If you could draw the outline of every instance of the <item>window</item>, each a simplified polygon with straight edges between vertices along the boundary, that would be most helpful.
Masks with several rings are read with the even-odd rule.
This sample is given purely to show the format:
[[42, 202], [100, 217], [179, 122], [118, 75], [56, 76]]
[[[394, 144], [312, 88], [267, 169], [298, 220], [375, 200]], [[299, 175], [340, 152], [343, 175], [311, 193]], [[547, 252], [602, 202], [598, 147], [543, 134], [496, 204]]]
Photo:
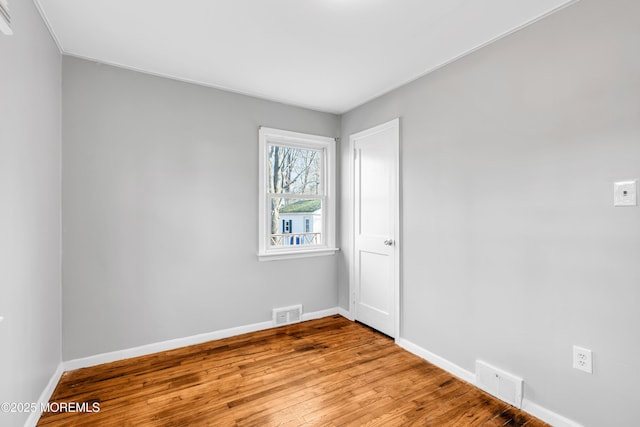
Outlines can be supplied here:
[[262, 127], [259, 132], [260, 163], [259, 168], [259, 256], [261, 260], [279, 259], [334, 254], [335, 250], [335, 203], [334, 199], [335, 183], [334, 178], [335, 140], [331, 138]]

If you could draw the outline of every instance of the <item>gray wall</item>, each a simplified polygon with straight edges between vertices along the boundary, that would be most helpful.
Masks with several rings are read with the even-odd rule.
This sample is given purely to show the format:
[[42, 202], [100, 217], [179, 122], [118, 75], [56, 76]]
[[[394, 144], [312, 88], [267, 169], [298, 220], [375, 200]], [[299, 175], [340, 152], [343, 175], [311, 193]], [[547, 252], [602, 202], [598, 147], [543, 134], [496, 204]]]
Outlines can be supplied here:
[[257, 261], [258, 133], [259, 125], [330, 136], [339, 135], [340, 116], [315, 112], [67, 57], [63, 58], [63, 359], [68, 360], [217, 330], [271, 320], [271, 308], [301, 303], [307, 313], [337, 306], [337, 273], [335, 256], [268, 262]]
[[[348, 229], [344, 229], [339, 264], [334, 257], [259, 263], [257, 259], [257, 127], [262, 125], [331, 136], [342, 135], [344, 156], [349, 134], [398, 116], [402, 118], [403, 239], [403, 337], [473, 372], [475, 359], [482, 359], [525, 378], [527, 399], [587, 425], [632, 425], [640, 373], [632, 362], [640, 350], [636, 325], [640, 324], [640, 208], [612, 208], [612, 182], [640, 176], [640, 4], [631, 0], [583, 1], [442, 69], [343, 115], [341, 133], [339, 117], [68, 58], [63, 59], [63, 111], [64, 355], [65, 360], [267, 320], [273, 307], [303, 302], [307, 312], [333, 307], [337, 299], [347, 308]], [[60, 361], [60, 57], [31, 2], [13, 2], [16, 36], [0, 36], [0, 125], [0, 260], [0, 316], [7, 318], [0, 325], [0, 359], [0, 401], [35, 401]], [[571, 369], [571, 346], [576, 343], [594, 350], [594, 376]], [[21, 425], [27, 416], [0, 414], [0, 425]], [[344, 209], [341, 223], [346, 225], [350, 210]], [[286, 277], [305, 277], [303, 281], [282, 280]]]
[[[16, 1], [11, 3], [14, 33], [11, 37], [0, 34], [0, 315], [6, 318], [0, 325], [0, 402], [36, 402], [61, 360], [60, 300], [60, 147], [61, 57], [45, 26], [31, 1]], [[28, 414], [8, 414], [0, 412], [0, 426], [23, 426]]]
[[[404, 251], [402, 337], [473, 372], [475, 359], [482, 359], [526, 379], [525, 397], [547, 408], [589, 426], [636, 425], [640, 372], [635, 361], [640, 349], [640, 208], [613, 208], [613, 181], [640, 178], [640, 3], [635, 0], [584, 0], [515, 34], [342, 116], [342, 141], [352, 133], [400, 116], [401, 129], [403, 197], [402, 210]], [[594, 350], [594, 375], [586, 374], [571, 368], [573, 343]], [[348, 307], [347, 258], [341, 262], [340, 304]], [[349, 253], [347, 231], [342, 236], [342, 256]], [[345, 224], [351, 212], [345, 210], [342, 219]]]

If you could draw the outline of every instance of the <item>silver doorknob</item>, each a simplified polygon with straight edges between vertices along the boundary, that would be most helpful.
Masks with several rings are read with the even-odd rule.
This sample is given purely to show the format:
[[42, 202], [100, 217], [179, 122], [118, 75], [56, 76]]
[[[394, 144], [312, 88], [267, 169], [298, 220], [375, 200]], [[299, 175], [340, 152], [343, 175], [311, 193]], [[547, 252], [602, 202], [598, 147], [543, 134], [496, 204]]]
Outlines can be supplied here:
[[384, 241], [384, 245], [387, 246], [392, 246], [394, 242], [392, 239], [388, 239]]

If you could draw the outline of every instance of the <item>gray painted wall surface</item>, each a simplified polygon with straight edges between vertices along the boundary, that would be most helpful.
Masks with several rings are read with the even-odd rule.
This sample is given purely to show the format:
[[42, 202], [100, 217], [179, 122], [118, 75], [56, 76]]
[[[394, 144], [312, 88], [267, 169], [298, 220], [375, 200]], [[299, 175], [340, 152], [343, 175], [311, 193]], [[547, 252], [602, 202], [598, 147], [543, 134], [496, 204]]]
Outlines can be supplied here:
[[[402, 337], [473, 372], [475, 359], [481, 359], [525, 378], [525, 398], [587, 426], [636, 426], [640, 372], [635, 361], [640, 349], [640, 208], [613, 208], [613, 181], [640, 178], [640, 2], [633, 0], [584, 0], [515, 34], [342, 116], [342, 141], [353, 133], [400, 116], [403, 193], [403, 296]], [[571, 368], [574, 343], [594, 350], [594, 375], [589, 375]], [[341, 260], [341, 286], [339, 295], [341, 307], [348, 307], [348, 259]], [[342, 256], [349, 254], [348, 233], [342, 234]], [[345, 209], [341, 221], [346, 225], [351, 211]]]
[[[60, 241], [60, 143], [61, 57], [32, 1], [17, 1], [11, 3], [14, 36], [0, 35], [0, 316], [6, 317], [0, 325], [0, 402], [36, 402], [61, 360]], [[21, 426], [29, 414], [9, 414], [0, 412], [0, 426]]]
[[268, 262], [257, 261], [258, 129], [259, 125], [329, 136], [339, 135], [340, 116], [316, 112], [66, 57], [63, 64], [63, 360], [68, 360], [172, 339], [270, 320], [272, 308], [302, 303], [306, 312], [331, 308], [337, 305], [337, 273], [335, 256]]

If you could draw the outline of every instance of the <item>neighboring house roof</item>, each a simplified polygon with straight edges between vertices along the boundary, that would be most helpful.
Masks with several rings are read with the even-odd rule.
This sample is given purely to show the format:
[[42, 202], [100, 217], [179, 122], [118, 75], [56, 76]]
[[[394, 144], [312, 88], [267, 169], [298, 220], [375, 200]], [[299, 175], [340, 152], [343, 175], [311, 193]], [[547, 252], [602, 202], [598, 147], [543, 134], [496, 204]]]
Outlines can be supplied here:
[[311, 200], [303, 200], [287, 205], [280, 209], [280, 213], [311, 213], [316, 211], [321, 208], [321, 201], [318, 199]]

